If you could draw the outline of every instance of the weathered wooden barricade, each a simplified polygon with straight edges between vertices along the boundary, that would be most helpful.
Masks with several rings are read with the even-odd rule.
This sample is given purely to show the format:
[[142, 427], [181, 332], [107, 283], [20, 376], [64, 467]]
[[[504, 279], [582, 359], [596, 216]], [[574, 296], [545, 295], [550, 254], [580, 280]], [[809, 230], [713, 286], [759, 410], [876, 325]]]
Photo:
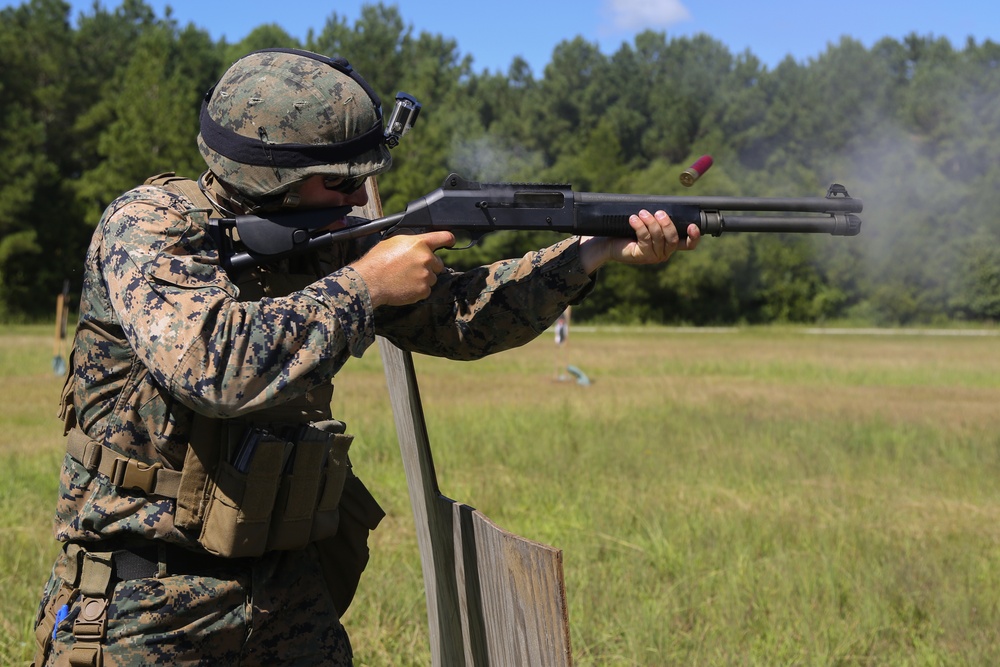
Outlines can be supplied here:
[[[531, 666], [556, 667], [572, 665], [561, 551], [505, 531], [475, 509], [443, 496], [438, 486], [412, 356], [381, 337], [377, 340], [383, 361], [414, 517], [425, 585], [432, 665], [450, 667], [515, 667]], [[368, 179], [369, 203], [362, 214], [372, 220], [383, 215], [375, 179]]]

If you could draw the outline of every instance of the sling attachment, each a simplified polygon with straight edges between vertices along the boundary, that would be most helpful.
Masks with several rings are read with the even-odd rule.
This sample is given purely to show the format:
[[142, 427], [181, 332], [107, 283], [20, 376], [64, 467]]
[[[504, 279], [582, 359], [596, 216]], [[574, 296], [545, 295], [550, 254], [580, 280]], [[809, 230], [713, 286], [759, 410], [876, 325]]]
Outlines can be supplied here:
[[116, 486], [122, 489], [142, 492], [147, 495], [153, 495], [170, 498], [176, 498], [180, 487], [181, 472], [165, 469], [161, 463], [148, 464], [135, 459], [123, 456], [109, 447], [88, 437], [80, 428], [74, 427], [67, 433], [67, 452], [90, 472], [96, 472], [105, 476]]

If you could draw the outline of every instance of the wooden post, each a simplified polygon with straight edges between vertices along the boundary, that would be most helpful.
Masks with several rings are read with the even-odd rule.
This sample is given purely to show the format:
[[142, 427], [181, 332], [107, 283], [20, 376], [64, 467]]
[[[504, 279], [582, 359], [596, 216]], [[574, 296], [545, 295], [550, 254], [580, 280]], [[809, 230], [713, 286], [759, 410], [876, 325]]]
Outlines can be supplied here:
[[[432, 661], [433, 666], [500, 667], [530, 665], [571, 666], [572, 662], [561, 551], [505, 531], [473, 508], [445, 497], [439, 490], [411, 354], [379, 336], [378, 342], [384, 365], [414, 517], [426, 593]], [[383, 216], [376, 182], [368, 179], [369, 204], [361, 213], [370, 220]]]

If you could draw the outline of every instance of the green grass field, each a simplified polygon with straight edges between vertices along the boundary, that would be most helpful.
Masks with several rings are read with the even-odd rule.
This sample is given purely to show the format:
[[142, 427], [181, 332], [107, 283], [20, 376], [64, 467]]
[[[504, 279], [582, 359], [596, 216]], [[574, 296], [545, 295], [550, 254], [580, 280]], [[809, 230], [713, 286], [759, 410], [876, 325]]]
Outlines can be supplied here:
[[[564, 550], [573, 651], [577, 665], [1000, 665], [1000, 335], [836, 335], [778, 328], [707, 331], [576, 328], [569, 343], [568, 359], [592, 377], [591, 387], [556, 381], [552, 337], [478, 363], [461, 363], [418, 357], [416, 362], [441, 489], [445, 494], [475, 507], [508, 530]], [[30, 629], [37, 599], [56, 548], [49, 533], [62, 445], [55, 410], [62, 379], [53, 376], [50, 327], [19, 327], [0, 333], [0, 665], [30, 659]], [[356, 469], [378, 496], [389, 515], [373, 538], [373, 557], [358, 599], [345, 618], [360, 665], [425, 665], [430, 663], [421, 572], [409, 502], [378, 353], [375, 348], [340, 377], [333, 407], [358, 436], [352, 451]]]

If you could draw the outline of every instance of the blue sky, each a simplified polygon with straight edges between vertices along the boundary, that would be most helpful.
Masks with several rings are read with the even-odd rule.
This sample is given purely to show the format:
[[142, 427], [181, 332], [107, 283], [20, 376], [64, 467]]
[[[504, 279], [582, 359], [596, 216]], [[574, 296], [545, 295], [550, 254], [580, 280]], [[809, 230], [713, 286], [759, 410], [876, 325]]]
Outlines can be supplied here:
[[[734, 54], [749, 49], [771, 68], [788, 55], [801, 62], [817, 56], [843, 36], [853, 37], [869, 47], [884, 36], [900, 39], [913, 32], [947, 38], [959, 49], [970, 36], [980, 43], [987, 38], [1000, 42], [1000, 2], [993, 0], [756, 0], [581, 0], [565, 1], [525, 0], [446, 2], [442, 0], [407, 0], [396, 4], [405, 23], [417, 33], [424, 31], [456, 39], [460, 53], [473, 55], [475, 69], [505, 72], [515, 55], [526, 58], [536, 76], [541, 76], [556, 44], [580, 35], [609, 55], [643, 29], [664, 30], [670, 36], [705, 33], [725, 43]], [[181, 26], [193, 23], [216, 37], [235, 43], [260, 24], [275, 23], [302, 40], [310, 27], [319, 32], [333, 11], [353, 24], [359, 16], [363, 0], [341, 0], [328, 3], [293, 0], [145, 0], [161, 17], [168, 3]], [[90, 10], [94, 0], [71, 0], [73, 15]], [[117, 7], [120, 0], [99, 0], [104, 7]]]

